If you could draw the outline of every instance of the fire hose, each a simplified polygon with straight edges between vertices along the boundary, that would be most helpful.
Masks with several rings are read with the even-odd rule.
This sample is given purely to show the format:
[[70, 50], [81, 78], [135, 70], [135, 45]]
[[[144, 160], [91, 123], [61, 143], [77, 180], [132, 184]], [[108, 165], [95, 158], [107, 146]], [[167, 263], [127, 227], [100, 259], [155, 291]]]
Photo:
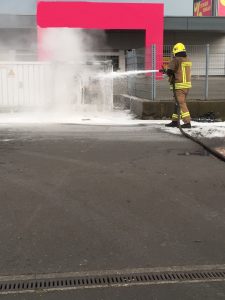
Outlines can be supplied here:
[[191, 140], [205, 149], [206, 151], [222, 161], [225, 162], [225, 156], [220, 153], [212, 148], [208, 146], [196, 138], [192, 136], [183, 130], [182, 126], [181, 128], [180, 119], [181, 111], [178, 99], [177, 98], [175, 87], [175, 81], [173, 78], [172, 83], [173, 89], [173, 93], [175, 101], [175, 103], [178, 109], [177, 113], [178, 115], [178, 127], [183, 136]]
[[[208, 146], [201, 141], [187, 133], [188, 132], [185, 132], [181, 126], [180, 121], [180, 113], [181, 111], [179, 102], [177, 98], [175, 86], [175, 78], [173, 74], [172, 86], [173, 88], [173, 93], [175, 101], [176, 107], [177, 105], [178, 123], [178, 127], [183, 136], [191, 140], [205, 149], [206, 151], [222, 161], [225, 162], [225, 156], [220, 153], [209, 146]], [[138, 71], [118, 72], [113, 72], [115, 78], [116, 77], [121, 76], [125, 76], [152, 73], [156, 73], [160, 72], [164, 74], [167, 74], [166, 70], [163, 66], [161, 70], [142, 70]]]

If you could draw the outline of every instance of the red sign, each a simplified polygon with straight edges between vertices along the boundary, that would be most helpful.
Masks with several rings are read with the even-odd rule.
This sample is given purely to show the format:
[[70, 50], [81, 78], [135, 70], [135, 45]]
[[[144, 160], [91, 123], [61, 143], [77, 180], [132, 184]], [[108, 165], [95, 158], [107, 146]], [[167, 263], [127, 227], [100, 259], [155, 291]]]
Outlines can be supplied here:
[[[212, 0], [194, 0], [194, 16], [212, 16]], [[225, 0], [220, 0], [223, 1], [225, 2]]]
[[218, 16], [225, 16], [225, 0], [218, 0]]

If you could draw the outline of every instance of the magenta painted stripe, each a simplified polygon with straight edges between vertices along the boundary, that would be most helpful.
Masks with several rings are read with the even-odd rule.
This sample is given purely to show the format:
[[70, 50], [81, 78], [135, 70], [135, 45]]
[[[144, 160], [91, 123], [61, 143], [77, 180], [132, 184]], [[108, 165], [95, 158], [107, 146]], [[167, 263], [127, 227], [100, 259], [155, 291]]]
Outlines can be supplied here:
[[[163, 30], [164, 25], [163, 20], [164, 8], [163, 4], [143, 3], [115, 3], [93, 2], [45, 2], [39, 1], [37, 7], [37, 14], [38, 36], [41, 41], [41, 32], [44, 28], [55, 27], [83, 28], [88, 29], [99, 29], [103, 30], [112, 29], [141, 29], [146, 31], [146, 47], [150, 47], [152, 44], [156, 44], [157, 52], [161, 54], [157, 58], [157, 68], [160, 68], [162, 60]], [[146, 67], [150, 68], [150, 63]], [[145, 61], [148, 61], [147, 56]]]

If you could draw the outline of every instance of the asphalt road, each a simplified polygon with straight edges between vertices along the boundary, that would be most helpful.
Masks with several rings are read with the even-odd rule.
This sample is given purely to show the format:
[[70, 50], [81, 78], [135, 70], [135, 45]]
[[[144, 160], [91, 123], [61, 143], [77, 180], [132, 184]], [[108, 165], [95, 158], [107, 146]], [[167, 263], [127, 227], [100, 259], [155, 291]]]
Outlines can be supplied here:
[[[14, 127], [1, 124], [0, 152], [0, 276], [9, 275], [54, 273], [130, 269], [137, 268], [225, 264], [225, 164], [213, 157], [205, 155], [201, 148], [182, 137], [163, 132], [160, 127], [142, 126], [80, 126], [74, 125], [22, 126]], [[0, 299], [166, 299], [225, 299], [225, 283], [207, 283], [190, 285], [169, 285], [112, 289], [74, 291], [44, 294], [16, 295], [0, 295]]]

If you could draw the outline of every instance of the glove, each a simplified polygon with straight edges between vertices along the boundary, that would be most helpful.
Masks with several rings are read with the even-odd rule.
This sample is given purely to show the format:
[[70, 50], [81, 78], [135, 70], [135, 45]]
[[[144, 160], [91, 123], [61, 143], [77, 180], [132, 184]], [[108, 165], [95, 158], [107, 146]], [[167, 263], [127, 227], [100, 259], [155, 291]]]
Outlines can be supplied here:
[[162, 67], [163, 68], [158, 71], [163, 74], [167, 74], [167, 70], [162, 66]]

